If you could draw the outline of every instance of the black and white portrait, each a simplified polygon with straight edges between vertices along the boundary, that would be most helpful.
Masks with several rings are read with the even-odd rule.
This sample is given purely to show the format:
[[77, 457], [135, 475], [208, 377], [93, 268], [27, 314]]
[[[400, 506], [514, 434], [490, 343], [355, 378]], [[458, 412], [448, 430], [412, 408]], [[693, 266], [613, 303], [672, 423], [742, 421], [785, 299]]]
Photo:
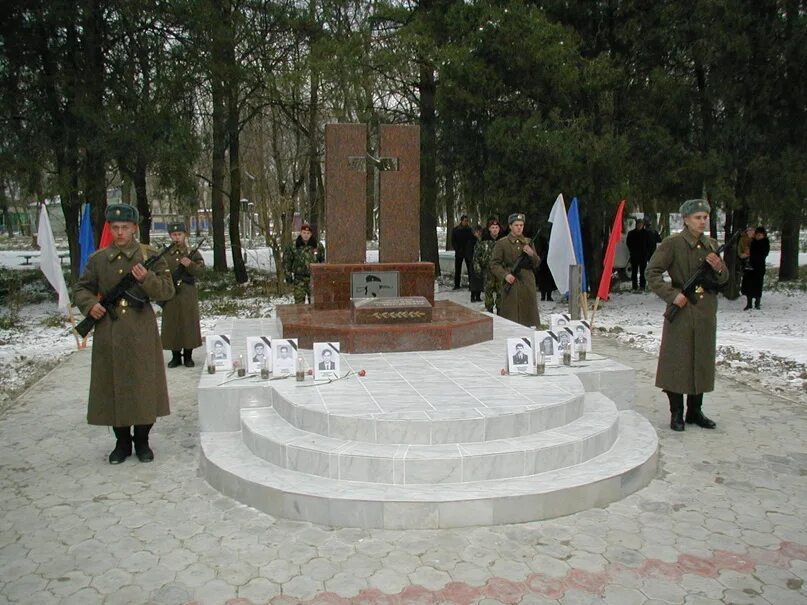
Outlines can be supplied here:
[[592, 351], [592, 343], [590, 323], [584, 320], [574, 320], [569, 323], [569, 329], [573, 331], [574, 339], [575, 349], [590, 352]]
[[232, 369], [232, 355], [229, 335], [220, 334], [222, 335], [207, 335], [205, 341], [208, 356], [211, 357], [216, 368], [220, 370], [228, 370]]
[[534, 343], [536, 354], [536, 358], [540, 357], [543, 358], [544, 364], [548, 366], [559, 365], [562, 353], [559, 347], [559, 337], [557, 332], [551, 331], [536, 331], [534, 334]]
[[294, 374], [297, 369], [296, 365], [298, 352], [297, 339], [272, 339], [272, 371], [274, 376], [286, 376]]
[[340, 366], [341, 359], [339, 342], [315, 342], [313, 346], [314, 362], [314, 376], [315, 380], [322, 379], [332, 379], [338, 377], [341, 371]]
[[247, 359], [247, 373], [254, 374], [260, 373], [261, 369], [264, 368], [271, 370], [271, 339], [267, 336], [251, 336], [246, 339]]
[[534, 368], [534, 360], [532, 343], [529, 338], [507, 338], [507, 368], [509, 373], [517, 373], [532, 372]]

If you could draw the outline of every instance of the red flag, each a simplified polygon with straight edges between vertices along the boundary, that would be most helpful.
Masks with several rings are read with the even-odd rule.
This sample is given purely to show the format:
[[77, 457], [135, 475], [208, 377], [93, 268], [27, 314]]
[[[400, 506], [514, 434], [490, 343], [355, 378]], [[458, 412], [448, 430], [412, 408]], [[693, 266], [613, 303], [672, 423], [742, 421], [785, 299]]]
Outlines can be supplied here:
[[608, 300], [610, 290], [614, 259], [617, 246], [621, 239], [622, 233], [622, 219], [625, 202], [623, 199], [619, 204], [616, 212], [605, 256], [603, 266], [603, 271], [597, 293], [597, 298], [604, 300]]
[[108, 246], [112, 243], [113, 239], [111, 231], [109, 227], [109, 223], [105, 221], [103, 228], [98, 248], [99, 250]]

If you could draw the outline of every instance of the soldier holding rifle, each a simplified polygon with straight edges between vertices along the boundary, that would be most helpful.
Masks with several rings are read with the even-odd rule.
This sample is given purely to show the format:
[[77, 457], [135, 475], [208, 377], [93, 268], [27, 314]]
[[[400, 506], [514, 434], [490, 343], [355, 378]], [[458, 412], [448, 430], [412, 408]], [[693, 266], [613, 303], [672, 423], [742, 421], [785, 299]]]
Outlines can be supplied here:
[[[113, 243], [90, 256], [84, 272], [74, 287], [75, 302], [82, 312], [95, 321], [92, 354], [92, 365], [87, 420], [92, 425], [112, 426], [116, 437], [116, 446], [109, 456], [110, 464], [122, 463], [131, 454], [133, 442], [138, 459], [148, 463], [155, 458], [149, 444], [149, 432], [157, 417], [169, 415], [169, 400], [161, 344], [151, 300], [168, 300], [174, 295], [174, 287], [167, 263], [161, 258], [148, 270], [144, 265], [145, 260], [157, 254], [155, 249], [139, 243], [135, 238], [139, 217], [137, 209], [125, 204], [108, 205], [105, 216], [113, 235]], [[113, 312], [104, 306], [104, 294], [114, 289], [127, 274], [131, 274], [136, 282], [116, 303]]]
[[[714, 391], [716, 338], [717, 290], [729, 280], [728, 270], [717, 252], [717, 242], [704, 234], [709, 220], [710, 206], [705, 199], [686, 200], [681, 206], [680, 211], [685, 225], [682, 231], [666, 238], [660, 245], [649, 262], [646, 272], [647, 282], [651, 289], [670, 306], [665, 316], [655, 384], [668, 395], [671, 415], [671, 429], [678, 432], [685, 430], [685, 422], [713, 430], [716, 424], [702, 413], [703, 393]], [[690, 294], [693, 303], [682, 290], [690, 277], [700, 271], [703, 276]], [[684, 418], [684, 397], [686, 393], [688, 406]], [[666, 282], [663, 277], [664, 272], [669, 274], [671, 282]], [[708, 265], [708, 272], [701, 269], [704, 263]]]
[[506, 236], [498, 240], [494, 246], [489, 269], [503, 285], [501, 300], [498, 310], [500, 316], [528, 327], [539, 325], [539, 319], [534, 269], [538, 267], [540, 260], [530, 240], [523, 235], [525, 220], [524, 214], [516, 213], [509, 216], [510, 233]]
[[187, 241], [187, 230], [184, 223], [178, 222], [167, 225], [171, 239], [175, 244], [173, 251], [166, 258], [173, 279], [176, 292], [174, 297], [164, 303], [163, 308], [161, 336], [163, 350], [172, 350], [172, 358], [167, 365], [168, 369], [180, 366], [194, 367], [192, 356], [193, 349], [202, 345], [198, 297], [196, 282], [204, 267], [204, 261], [197, 247], [190, 251]]

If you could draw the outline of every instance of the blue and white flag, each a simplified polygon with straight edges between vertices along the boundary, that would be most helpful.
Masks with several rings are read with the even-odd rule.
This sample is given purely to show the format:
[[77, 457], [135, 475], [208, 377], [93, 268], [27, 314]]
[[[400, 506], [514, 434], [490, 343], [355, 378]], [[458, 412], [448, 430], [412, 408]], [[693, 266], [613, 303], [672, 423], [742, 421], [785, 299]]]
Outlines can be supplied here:
[[578, 206], [578, 199], [574, 197], [568, 212], [568, 220], [570, 232], [577, 262], [582, 268], [582, 292], [588, 292], [587, 274], [585, 266], [581, 231], [580, 218]]

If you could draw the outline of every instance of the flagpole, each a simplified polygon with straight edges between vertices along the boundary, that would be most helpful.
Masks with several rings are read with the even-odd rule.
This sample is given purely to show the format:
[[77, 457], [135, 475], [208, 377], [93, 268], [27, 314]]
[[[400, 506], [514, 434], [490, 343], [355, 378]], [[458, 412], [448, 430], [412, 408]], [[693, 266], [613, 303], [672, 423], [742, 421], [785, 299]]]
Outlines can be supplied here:
[[594, 321], [597, 309], [598, 309], [600, 300], [599, 296], [597, 296], [593, 307], [590, 324], [592, 331], [594, 326]]

